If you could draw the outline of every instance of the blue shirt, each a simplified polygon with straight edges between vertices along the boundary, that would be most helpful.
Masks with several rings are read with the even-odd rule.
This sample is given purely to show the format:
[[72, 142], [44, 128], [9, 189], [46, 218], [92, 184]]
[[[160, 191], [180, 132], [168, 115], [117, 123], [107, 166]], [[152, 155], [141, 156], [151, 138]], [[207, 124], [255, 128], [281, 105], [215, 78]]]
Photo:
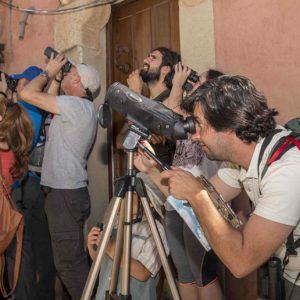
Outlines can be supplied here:
[[42, 120], [42, 110], [31, 104], [25, 102], [21, 100], [22, 101], [18, 101], [19, 105], [21, 105], [26, 111], [33, 124], [34, 134], [32, 146], [32, 148], [34, 148], [38, 141], [40, 131]]
[[[21, 100], [17, 103], [25, 109], [29, 117], [32, 122], [34, 131], [34, 135], [32, 144], [31, 149], [33, 149], [37, 143], [38, 141], [40, 130], [42, 123], [43, 113], [42, 115], [42, 110], [37, 107]], [[29, 171], [28, 171], [27, 175], [30, 176], [40, 179], [40, 175], [39, 177], [35, 172]], [[16, 181], [13, 186], [13, 189], [21, 186], [21, 181]]]

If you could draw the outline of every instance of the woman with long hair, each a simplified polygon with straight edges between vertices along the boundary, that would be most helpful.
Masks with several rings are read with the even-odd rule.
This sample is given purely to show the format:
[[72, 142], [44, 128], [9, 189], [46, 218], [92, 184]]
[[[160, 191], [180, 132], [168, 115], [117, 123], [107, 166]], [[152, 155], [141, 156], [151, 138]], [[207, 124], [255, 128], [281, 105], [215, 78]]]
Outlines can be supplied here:
[[3, 72], [1, 75], [0, 88], [0, 149], [1, 167], [2, 175], [5, 181], [9, 194], [11, 191], [11, 187], [14, 181], [14, 180], [22, 178], [27, 173], [28, 165], [29, 151], [32, 143], [33, 135], [33, 130], [31, 121], [22, 107], [8, 99], [6, 95], [7, 91], [7, 86]]

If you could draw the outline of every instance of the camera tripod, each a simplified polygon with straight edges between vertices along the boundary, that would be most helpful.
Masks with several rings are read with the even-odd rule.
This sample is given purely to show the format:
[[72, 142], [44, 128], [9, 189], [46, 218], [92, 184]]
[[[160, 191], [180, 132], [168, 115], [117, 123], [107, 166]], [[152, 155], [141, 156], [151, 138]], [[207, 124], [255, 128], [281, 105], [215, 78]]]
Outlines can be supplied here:
[[[105, 296], [105, 300], [123, 299], [132, 299], [130, 293], [130, 272], [131, 250], [132, 226], [132, 216], [133, 192], [136, 191], [139, 200], [142, 204], [157, 248], [162, 265], [174, 300], [180, 300], [180, 298], [167, 258], [148, 200], [147, 193], [144, 183], [141, 178], [136, 177], [133, 167], [133, 163], [134, 153], [139, 147], [150, 155], [164, 170], [168, 167], [164, 165], [152, 153], [139, 142], [141, 138], [147, 138], [149, 134], [132, 125], [123, 144], [127, 158], [127, 162], [126, 175], [116, 179], [114, 197], [110, 217], [104, 227], [96, 256], [94, 260], [82, 295], [80, 300], [90, 300], [106, 249], [115, 223], [118, 217], [118, 227], [116, 239], [115, 253], [113, 261], [110, 284]], [[117, 293], [118, 275], [121, 261], [122, 258], [122, 263], [121, 292], [118, 297]]]

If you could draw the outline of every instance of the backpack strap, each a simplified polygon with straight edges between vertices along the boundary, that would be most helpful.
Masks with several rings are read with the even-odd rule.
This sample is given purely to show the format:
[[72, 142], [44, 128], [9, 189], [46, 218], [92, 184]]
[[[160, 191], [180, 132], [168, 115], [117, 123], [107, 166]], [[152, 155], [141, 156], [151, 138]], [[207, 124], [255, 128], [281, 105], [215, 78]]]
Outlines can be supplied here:
[[[269, 166], [275, 161], [280, 159], [287, 151], [296, 146], [300, 151], [300, 133], [294, 131], [290, 131], [292, 132], [288, 135], [280, 138], [273, 147], [271, 151], [267, 161], [264, 167], [261, 176], [261, 180], [267, 171]], [[286, 251], [285, 256], [283, 260], [283, 266], [285, 267], [289, 262], [289, 256], [297, 256], [297, 252], [296, 249], [300, 247], [300, 237], [294, 242], [294, 229], [289, 235], [286, 242]], [[259, 154], [258, 165], [258, 174], [259, 172], [259, 167], [265, 150], [268, 145], [271, 141], [275, 134], [279, 133], [282, 129], [275, 129], [266, 137], [263, 143]]]
[[[280, 159], [286, 152], [295, 146], [300, 150], [300, 144], [299, 140], [300, 138], [300, 134], [292, 131], [289, 135], [280, 138], [273, 147], [271, 151], [268, 159], [267, 162], [264, 167], [261, 175], [261, 179], [262, 179], [267, 171], [268, 167], [275, 161]], [[258, 173], [259, 171], [259, 166], [261, 162], [264, 152], [266, 148], [271, 141], [275, 134], [279, 133], [282, 129], [275, 129], [266, 137], [261, 147], [260, 154], [259, 152], [258, 167]]]
[[295, 243], [294, 238], [293, 230], [289, 235], [285, 244], [286, 244], [286, 251], [285, 256], [283, 260], [283, 266], [285, 267], [289, 262], [289, 256], [297, 256], [297, 252], [296, 250], [300, 245], [300, 243], [298, 247], [296, 247], [296, 243], [297, 242], [300, 242], [300, 241], [300, 239], [299, 238]]
[[[16, 243], [17, 241], [16, 252], [14, 270], [13, 281], [11, 291], [7, 292], [4, 285], [4, 281], [5, 261], [5, 254], [0, 255], [0, 290], [4, 298], [7, 298], [12, 295], [16, 288], [20, 270], [22, 251], [23, 235], [24, 225], [24, 221], [23, 216], [16, 232]], [[7, 190], [7, 189], [4, 177], [2, 171], [2, 155], [0, 150], [0, 188], [3, 188], [3, 192], [6, 193], [7, 196], [13, 208], [17, 210], [17, 208], [14, 202], [11, 198]]]
[[[259, 173], [259, 167], [262, 160], [262, 158], [267, 147], [275, 135], [281, 131], [283, 131], [280, 129], [273, 129], [270, 134], [265, 138], [261, 147], [258, 160], [258, 167], [257, 165], [258, 175]], [[266, 171], [263, 170], [263, 174], [261, 178], [263, 177]], [[266, 167], [265, 165], [265, 167], [264, 170]]]
[[267, 164], [270, 165], [275, 161], [280, 159], [285, 152], [286, 152], [295, 146], [300, 150], [300, 143], [297, 139], [300, 135], [292, 132], [292, 133], [287, 136], [280, 139], [278, 144], [275, 145], [274, 150], [271, 155], [270, 159], [268, 160]]
[[11, 290], [8, 293], [4, 285], [4, 280], [5, 260], [5, 256], [3, 253], [0, 257], [0, 290], [4, 298], [7, 298], [13, 294], [16, 288], [18, 280], [20, 270], [22, 251], [23, 235], [24, 223], [24, 219], [22, 219], [16, 233], [16, 243], [17, 241], [16, 252], [14, 268], [13, 281]]

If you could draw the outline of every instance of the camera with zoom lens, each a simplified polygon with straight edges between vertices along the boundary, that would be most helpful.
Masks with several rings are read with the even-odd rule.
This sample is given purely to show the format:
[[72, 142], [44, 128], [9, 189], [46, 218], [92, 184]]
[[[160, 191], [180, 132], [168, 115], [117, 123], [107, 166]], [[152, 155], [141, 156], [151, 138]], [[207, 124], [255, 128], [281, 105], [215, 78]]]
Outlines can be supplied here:
[[[18, 83], [18, 79], [14, 79], [7, 74], [5, 73], [0, 71], [0, 76], [1, 76], [1, 73], [4, 73], [6, 82], [7, 84], [8, 89], [12, 91], [13, 92], [17, 91], [16, 90], [17, 85]], [[1, 81], [1, 77], [0, 77], [0, 81]]]
[[[196, 83], [199, 79], [200, 76], [198, 75], [196, 71], [192, 70], [191, 71], [185, 83], [183, 84], [182, 89], [186, 91], [188, 91], [192, 90], [193, 86], [190, 82]], [[164, 80], [165, 83], [168, 88], [171, 89], [172, 87], [172, 82], [175, 72], [174, 68], [170, 73], [167, 74]]]
[[[53, 54], [53, 58], [55, 58], [58, 54], [58, 52], [54, 49], [50, 47], [47, 47], [44, 51], [44, 55], [48, 58], [50, 59], [51, 57], [52, 52]], [[72, 66], [72, 63], [69, 61], [67, 61], [65, 65], [62, 68], [62, 72], [65, 74], [69, 72]]]

